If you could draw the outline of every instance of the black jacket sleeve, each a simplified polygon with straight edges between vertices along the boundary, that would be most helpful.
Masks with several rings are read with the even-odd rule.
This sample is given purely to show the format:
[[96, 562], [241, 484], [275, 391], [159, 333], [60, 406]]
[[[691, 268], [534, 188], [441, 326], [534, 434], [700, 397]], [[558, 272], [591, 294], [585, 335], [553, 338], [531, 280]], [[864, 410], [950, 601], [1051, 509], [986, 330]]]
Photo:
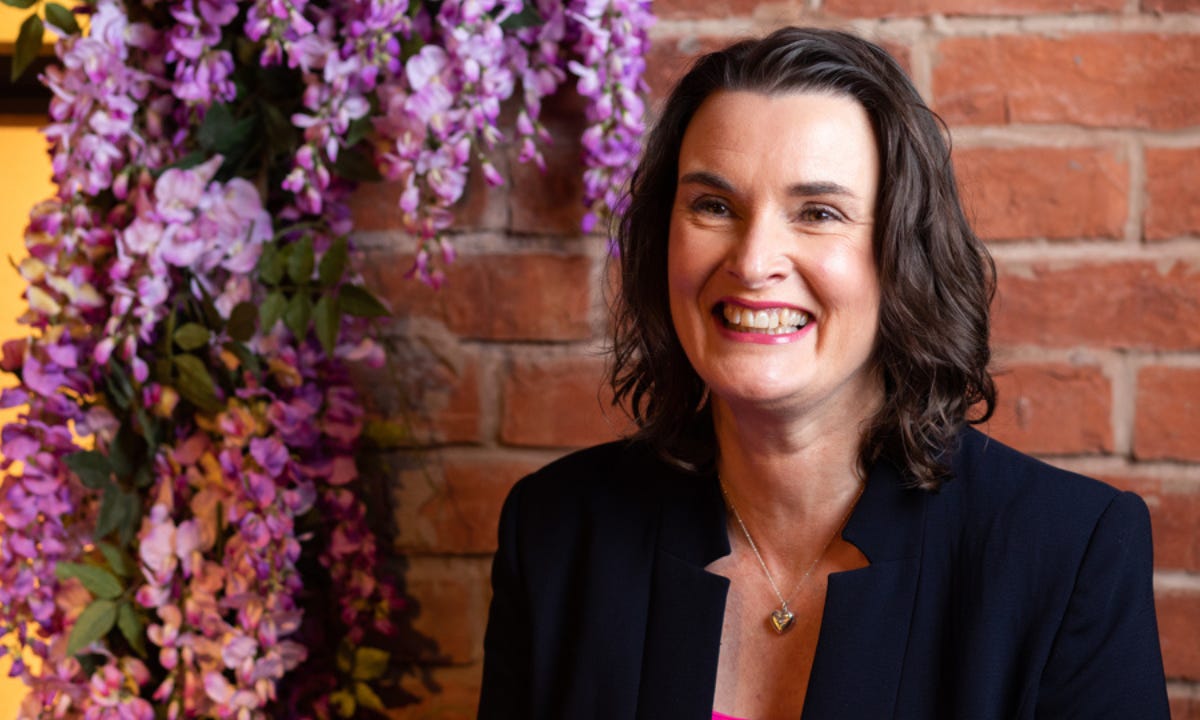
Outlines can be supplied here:
[[1154, 605], [1152, 574], [1152, 543], [1148, 510], [1139, 496], [1127, 492], [1116, 496], [1099, 518], [1081, 562], [1072, 593], [1044, 672], [1038, 695], [1037, 716], [1045, 718], [1167, 718], [1169, 713]]
[[500, 518], [498, 548], [493, 561], [492, 580], [493, 593], [484, 644], [485, 655], [479, 713], [480, 720], [516, 720], [530, 717], [530, 644], [531, 632], [528, 606], [519, 559], [517, 531], [521, 487], [518, 483], [504, 503]]

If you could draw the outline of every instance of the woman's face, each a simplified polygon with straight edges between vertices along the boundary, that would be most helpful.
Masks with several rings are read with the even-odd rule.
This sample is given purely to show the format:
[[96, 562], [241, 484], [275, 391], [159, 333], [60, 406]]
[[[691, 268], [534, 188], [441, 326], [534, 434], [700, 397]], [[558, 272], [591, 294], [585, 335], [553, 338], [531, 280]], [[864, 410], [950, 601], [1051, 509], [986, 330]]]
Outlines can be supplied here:
[[671, 216], [668, 256], [669, 302], [674, 327], [689, 360], [716, 398], [730, 405], [743, 404], [801, 412], [841, 407], [859, 413], [882, 396], [881, 384], [869, 363], [877, 332], [880, 292], [871, 243], [880, 166], [874, 134], [866, 112], [853, 98], [823, 93], [801, 92], [769, 96], [751, 92], [718, 92], [704, 101], [686, 129], [680, 152], [676, 194]]

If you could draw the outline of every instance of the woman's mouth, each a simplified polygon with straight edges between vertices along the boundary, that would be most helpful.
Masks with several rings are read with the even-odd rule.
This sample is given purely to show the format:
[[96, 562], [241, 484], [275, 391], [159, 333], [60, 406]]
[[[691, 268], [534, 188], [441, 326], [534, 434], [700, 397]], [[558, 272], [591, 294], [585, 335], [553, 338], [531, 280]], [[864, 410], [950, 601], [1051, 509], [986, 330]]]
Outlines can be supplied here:
[[719, 307], [719, 316], [723, 321], [724, 327], [734, 332], [757, 333], [771, 335], [783, 335], [797, 332], [808, 324], [811, 318], [807, 313], [793, 308], [779, 307], [754, 309], [723, 302]]

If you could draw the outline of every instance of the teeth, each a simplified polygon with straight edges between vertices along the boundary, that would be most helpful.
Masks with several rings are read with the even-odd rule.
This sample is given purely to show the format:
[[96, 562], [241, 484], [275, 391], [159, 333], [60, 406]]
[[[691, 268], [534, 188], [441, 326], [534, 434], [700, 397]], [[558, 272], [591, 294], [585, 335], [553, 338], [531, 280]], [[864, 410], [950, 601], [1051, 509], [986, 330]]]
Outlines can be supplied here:
[[747, 330], [760, 330], [772, 335], [793, 332], [807, 325], [810, 318], [807, 314], [790, 308], [775, 308], [764, 310], [752, 310], [725, 303], [723, 307], [723, 316], [729, 326], [734, 329]]

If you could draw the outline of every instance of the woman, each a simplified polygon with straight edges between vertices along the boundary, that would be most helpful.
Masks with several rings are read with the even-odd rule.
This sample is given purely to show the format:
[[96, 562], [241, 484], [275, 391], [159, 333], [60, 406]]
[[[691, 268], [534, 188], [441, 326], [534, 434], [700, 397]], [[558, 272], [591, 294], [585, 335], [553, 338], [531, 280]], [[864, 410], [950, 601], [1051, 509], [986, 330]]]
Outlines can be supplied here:
[[940, 126], [891, 57], [866, 41], [833, 30], [789, 29], [703, 57], [678, 84], [648, 142], [619, 232], [622, 279], [611, 376], [618, 400], [631, 406], [640, 431], [632, 439], [573, 454], [518, 482], [502, 512], [485, 658], [480, 718], [887, 718], [1166, 717], [1166, 698], [1153, 604], [1148, 513], [1139, 497], [1034, 461], [966, 427], [991, 415], [995, 393], [988, 369], [988, 308], [995, 276], [990, 259], [964, 219]]

